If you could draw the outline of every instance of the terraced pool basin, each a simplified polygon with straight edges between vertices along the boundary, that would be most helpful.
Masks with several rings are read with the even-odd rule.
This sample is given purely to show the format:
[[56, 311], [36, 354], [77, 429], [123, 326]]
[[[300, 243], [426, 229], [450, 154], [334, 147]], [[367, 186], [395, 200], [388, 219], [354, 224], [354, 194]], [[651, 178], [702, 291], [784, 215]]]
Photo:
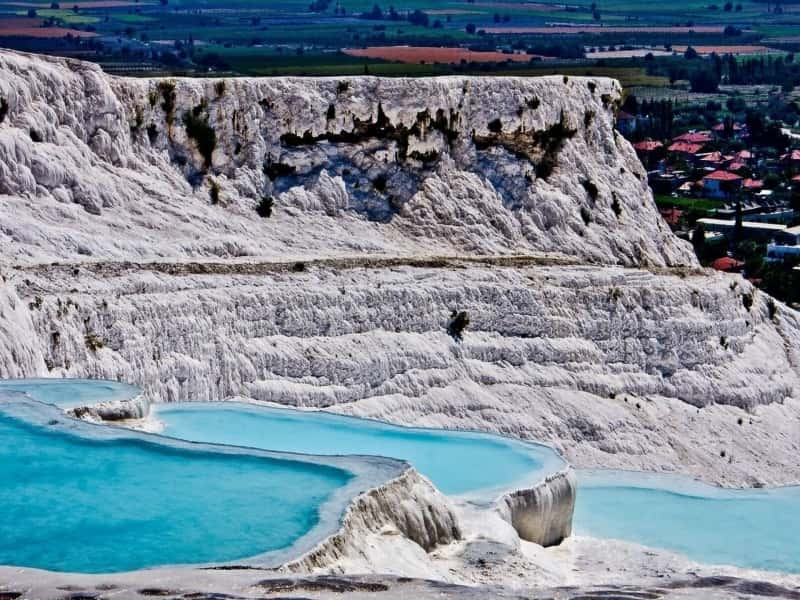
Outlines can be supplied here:
[[566, 463], [549, 447], [487, 434], [401, 427], [374, 421], [314, 411], [303, 411], [227, 402], [223, 403], [187, 403], [154, 405], [152, 411], [154, 416], [165, 425], [163, 434], [182, 439], [312, 454], [358, 454], [387, 456], [408, 461], [446, 494], [492, 498], [497, 494], [519, 487], [529, 487], [548, 475], [565, 467]]
[[[617, 471], [578, 471], [578, 492], [573, 528], [575, 534], [625, 540], [681, 553], [700, 562], [800, 573], [800, 487], [760, 490], [724, 490], [682, 477], [668, 477]], [[447, 494], [475, 495], [526, 486], [564, 466], [562, 461], [549, 448], [488, 435], [397, 427], [377, 422], [336, 415], [233, 403], [156, 405], [154, 415], [166, 425], [165, 434], [180, 438], [320, 454], [338, 452], [386, 455], [406, 459]]]
[[[165, 425], [163, 437], [80, 422], [66, 417], [60, 409], [116, 399], [121, 401], [139, 392], [132, 386], [97, 381], [21, 380], [0, 383], [0, 499], [0, 563], [66, 571], [113, 572], [167, 564], [221, 562], [306, 548], [336, 529], [340, 516], [354, 494], [401, 471], [402, 462], [376, 458], [335, 456], [351, 454], [388, 456], [409, 461], [445, 493], [484, 500], [518, 487], [529, 487], [566, 463], [547, 447], [486, 434], [407, 428], [344, 416], [239, 403], [194, 403], [154, 405], [152, 414]], [[574, 527], [575, 534], [625, 540], [680, 553], [700, 562], [800, 573], [800, 487], [760, 490], [723, 490], [684, 478], [615, 471], [580, 471]], [[372, 461], [383, 461], [368, 473], [359, 471]]]
[[295, 550], [292, 558], [338, 529], [339, 519], [352, 497], [365, 487], [375, 486], [402, 472], [402, 464], [396, 461], [374, 470], [371, 476], [356, 477], [343, 459], [341, 469], [323, 457], [301, 457], [183, 442], [106, 426], [88, 424], [64, 416], [59, 409], [6, 390], [0, 392], [0, 552], [0, 564], [41, 568], [56, 571], [95, 573], [126, 571], [163, 565], [218, 563]]
[[625, 540], [677, 552], [702, 563], [734, 565], [749, 568], [800, 573], [800, 487], [740, 490], [721, 489], [682, 477], [613, 471], [578, 471], [579, 486], [573, 528], [575, 534]]

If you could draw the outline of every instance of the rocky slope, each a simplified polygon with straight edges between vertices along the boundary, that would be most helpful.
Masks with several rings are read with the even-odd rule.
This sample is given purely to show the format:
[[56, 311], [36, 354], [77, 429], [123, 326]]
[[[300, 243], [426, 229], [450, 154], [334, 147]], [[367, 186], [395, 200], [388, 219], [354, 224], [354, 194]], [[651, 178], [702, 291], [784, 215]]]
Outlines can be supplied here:
[[[414, 80], [369, 78], [327, 79], [136, 80], [107, 77], [93, 64], [0, 53], [0, 97], [7, 107], [0, 129], [0, 245], [4, 256], [26, 261], [80, 258], [295, 256], [352, 253], [508, 253], [555, 252], [595, 262], [629, 264], [693, 264], [690, 251], [671, 236], [652, 208], [643, 170], [629, 145], [613, 131], [613, 112], [620, 95], [618, 83], [601, 79], [552, 77], [529, 79], [502, 78]], [[272, 204], [270, 218], [260, 217], [255, 210], [265, 197]]]
[[[665, 273], [612, 267], [478, 265], [456, 260], [435, 268], [399, 264], [387, 269], [372, 266], [320, 267], [308, 262], [303, 273], [272, 264], [208, 264], [156, 266], [92, 264], [28, 267], [8, 271], [26, 329], [7, 341], [26, 359], [11, 364], [29, 374], [105, 377], [137, 382], [154, 401], [215, 400], [238, 396], [304, 407], [321, 407], [398, 422], [443, 427], [479, 428], [552, 443], [576, 465], [681, 471], [730, 485], [800, 481], [795, 455], [800, 427], [795, 392], [798, 382], [800, 324], [795, 313], [779, 306], [771, 319], [769, 299], [741, 279], [702, 272]], [[459, 343], [447, 333], [453, 310], [467, 312], [471, 322]]]

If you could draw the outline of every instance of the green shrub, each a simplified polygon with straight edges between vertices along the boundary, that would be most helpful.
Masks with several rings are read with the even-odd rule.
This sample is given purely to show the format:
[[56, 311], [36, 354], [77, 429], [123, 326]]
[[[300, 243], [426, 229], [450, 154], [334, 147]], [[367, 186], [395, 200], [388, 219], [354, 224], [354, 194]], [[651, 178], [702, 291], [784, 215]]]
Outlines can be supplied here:
[[158, 134], [157, 126], [153, 123], [150, 123], [146, 129], [149, 141], [150, 141], [151, 145], [157, 140]]
[[220, 203], [220, 197], [221, 189], [218, 183], [213, 179], [209, 177], [209, 193], [212, 205], [216, 205]]
[[742, 302], [744, 307], [748, 312], [752, 308], [753, 302], [753, 295], [750, 293], [746, 293], [742, 295]]
[[622, 207], [618, 196], [616, 192], [612, 192], [612, 198], [613, 198], [611, 207], [615, 214], [618, 218], [622, 215]]
[[599, 193], [599, 191], [596, 185], [590, 180], [583, 180], [581, 183], [584, 188], [589, 196], [593, 200], [597, 200]]
[[131, 129], [137, 131], [142, 128], [144, 118], [142, 108], [138, 106], [135, 109], [134, 119], [134, 123]]
[[217, 144], [217, 139], [215, 131], [208, 123], [208, 117], [199, 117], [199, 111], [194, 110], [185, 114], [184, 119], [184, 123], [188, 137], [194, 140], [200, 153], [204, 159], [204, 166], [207, 170], [212, 164], [212, 156]]
[[453, 310], [451, 314], [451, 318], [447, 328], [448, 333], [455, 341], [462, 341], [464, 332], [466, 328], [470, 323], [469, 317], [467, 311], [459, 311]]
[[777, 305], [774, 299], [770, 297], [767, 301], [768, 312], [770, 320], [774, 320], [777, 314]]
[[259, 216], [263, 218], [267, 218], [271, 217], [273, 210], [274, 203], [274, 199], [270, 196], [264, 196], [256, 208], [256, 211]]
[[561, 148], [566, 140], [575, 136], [577, 130], [569, 127], [566, 123], [565, 117], [562, 110], [559, 122], [552, 125], [545, 130], [534, 132], [533, 141], [547, 152], [553, 154], [558, 152]]
[[162, 99], [161, 107], [165, 114], [166, 122], [171, 125], [174, 121], [174, 117], [176, 102], [176, 84], [172, 81], [160, 81], [157, 86]]
[[99, 338], [95, 332], [91, 331], [86, 333], [84, 337], [85, 344], [88, 350], [95, 352], [99, 349], [104, 347], [104, 342]]

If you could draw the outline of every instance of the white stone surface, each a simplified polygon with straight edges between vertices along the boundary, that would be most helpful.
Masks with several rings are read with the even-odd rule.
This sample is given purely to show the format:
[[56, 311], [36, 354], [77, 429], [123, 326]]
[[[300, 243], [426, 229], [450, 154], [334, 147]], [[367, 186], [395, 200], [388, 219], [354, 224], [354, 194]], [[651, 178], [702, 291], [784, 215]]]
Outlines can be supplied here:
[[[9, 282], [27, 302], [42, 299], [38, 308], [28, 309], [36, 352], [43, 357], [32, 375], [104, 377], [139, 383], [152, 401], [217, 400], [238, 396], [297, 406], [318, 407], [402, 423], [448, 428], [481, 429], [551, 443], [575, 465], [681, 472], [726, 485], [778, 484], [800, 481], [796, 455], [800, 441], [800, 420], [797, 397], [800, 330], [796, 313], [780, 306], [777, 318], [770, 321], [766, 297], [739, 278], [711, 273], [685, 275], [612, 267], [480, 267], [448, 268], [314, 268], [301, 273], [267, 271], [262, 274], [172, 275], [136, 268], [97, 272], [90, 267], [44, 267], [10, 272]], [[461, 344], [448, 337], [446, 328], [453, 309], [466, 310], [472, 319]], [[86, 347], [87, 330], [105, 344], [95, 352]], [[750, 311], [743, 306], [742, 293], [755, 293]]]
[[[594, 262], [630, 264], [694, 264], [689, 247], [672, 236], [654, 209], [644, 172], [629, 144], [612, 131], [612, 107], [620, 92], [618, 83], [605, 79], [547, 77], [543, 78], [332, 79], [229, 79], [222, 97], [215, 92], [213, 79], [175, 79], [175, 107], [170, 124], [156, 80], [115, 78], [84, 62], [0, 52], [0, 94], [11, 108], [0, 128], [0, 249], [7, 260], [34, 261], [61, 259], [159, 257], [281, 257], [369, 252], [376, 253], [462, 252], [495, 253], [556, 252]], [[546, 181], [533, 176], [533, 165], [496, 146], [477, 152], [471, 135], [487, 135], [489, 122], [500, 117], [505, 132], [527, 139], [561, 120], [577, 133], [563, 145], [555, 171]], [[283, 134], [351, 133], [355, 122], [377, 121], [380, 108], [394, 127], [407, 127], [408, 160], [399, 160], [398, 141], [370, 136], [352, 143], [288, 146], [279, 142]], [[183, 126], [184, 115], [201, 104], [218, 141], [209, 173], [202, 173], [203, 160]], [[423, 111], [434, 117], [440, 110], [456, 135], [451, 145], [427, 120], [411, 131]], [[271, 180], [262, 172], [266, 162], [293, 165], [296, 174]], [[275, 197], [274, 217], [261, 220], [253, 209], [264, 194]], [[410, 157], [436, 150], [440, 159], [427, 165]], [[212, 179], [221, 187], [219, 204], [211, 206], [209, 191]], [[591, 180], [598, 188], [598, 198], [592, 201], [581, 183]], [[388, 181], [381, 193], [372, 184], [382, 174]], [[593, 222], [585, 226], [580, 208], [587, 210]], [[615, 193], [622, 210], [618, 217], [612, 208]], [[35, 130], [44, 141], [33, 142], [29, 130]], [[536, 97], [540, 106], [531, 110], [526, 103]], [[152, 125], [156, 134], [151, 144], [147, 130]], [[336, 118], [326, 118], [332, 105]]]

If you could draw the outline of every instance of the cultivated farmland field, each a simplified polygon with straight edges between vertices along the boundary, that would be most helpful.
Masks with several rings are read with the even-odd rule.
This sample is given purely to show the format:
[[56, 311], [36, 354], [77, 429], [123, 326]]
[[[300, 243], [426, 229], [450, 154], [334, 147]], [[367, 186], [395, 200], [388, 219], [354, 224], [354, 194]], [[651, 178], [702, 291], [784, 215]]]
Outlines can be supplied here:
[[423, 64], [432, 63], [441, 63], [454, 64], [463, 62], [494, 62], [498, 63], [507, 61], [527, 63], [533, 60], [547, 58], [542, 56], [517, 53], [489, 52], [472, 51], [464, 48], [431, 47], [419, 46], [375, 46], [361, 49], [353, 48], [342, 49], [343, 53], [349, 56], [384, 60], [394, 62]]
[[701, 0], [677, 0], [666, 4], [644, 0], [574, 1], [570, 2], [509, 0], [399, 0], [389, 3], [373, 0], [85, 0], [70, 2], [34, 0], [0, 0], [0, 45], [21, 50], [77, 56], [96, 61], [113, 72], [134, 75], [157, 72], [215, 76], [221, 74], [274, 75], [441, 75], [454, 74], [489, 75], [590, 74], [617, 77], [625, 84], [655, 88], [683, 85], [690, 75], [674, 65], [690, 45], [699, 54], [783, 54], [800, 49], [800, 4], [784, 1], [778, 11], [775, 4], [752, 0], [714, 4]]

